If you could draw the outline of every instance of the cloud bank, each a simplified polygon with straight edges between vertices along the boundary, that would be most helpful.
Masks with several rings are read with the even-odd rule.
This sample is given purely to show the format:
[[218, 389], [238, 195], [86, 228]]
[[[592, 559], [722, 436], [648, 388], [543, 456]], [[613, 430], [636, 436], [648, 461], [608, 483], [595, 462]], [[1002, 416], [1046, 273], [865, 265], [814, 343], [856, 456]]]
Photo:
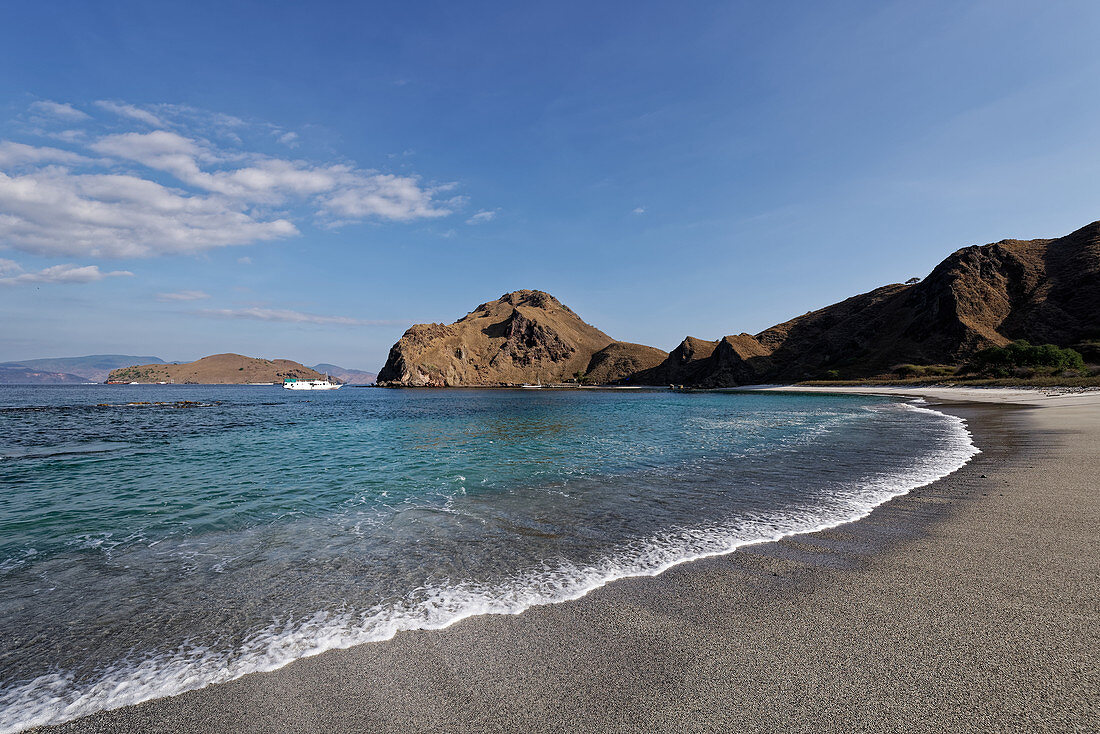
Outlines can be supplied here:
[[[41, 256], [119, 258], [196, 253], [219, 247], [250, 244], [294, 236], [304, 221], [328, 227], [370, 220], [402, 222], [449, 215], [459, 199], [438, 200], [448, 186], [425, 186], [418, 177], [367, 170], [346, 162], [320, 162], [274, 156], [250, 150], [240, 141], [251, 124], [234, 117], [173, 105], [138, 106], [116, 101], [99, 101], [85, 111], [57, 101], [34, 102], [31, 111], [37, 124], [48, 118], [70, 129], [35, 131], [75, 149], [0, 140], [0, 245]], [[289, 144], [298, 142], [297, 135], [273, 126], [262, 126], [265, 135]]]

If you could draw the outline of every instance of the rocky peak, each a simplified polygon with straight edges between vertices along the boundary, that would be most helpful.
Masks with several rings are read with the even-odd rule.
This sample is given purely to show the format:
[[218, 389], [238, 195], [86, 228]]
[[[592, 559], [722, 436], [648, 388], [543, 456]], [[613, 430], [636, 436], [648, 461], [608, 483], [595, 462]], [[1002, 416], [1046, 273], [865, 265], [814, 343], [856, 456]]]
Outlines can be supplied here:
[[515, 306], [524, 306], [549, 310], [554, 308], [561, 309], [565, 307], [554, 297], [548, 293], [537, 290], [529, 290], [523, 289], [504, 294], [498, 301]]
[[[451, 325], [433, 324], [412, 326], [391, 350], [386, 364], [378, 376], [378, 384], [420, 386], [498, 385], [519, 384], [536, 381], [555, 382], [578, 379], [586, 374], [594, 354], [618, 342], [584, 321], [552, 295], [539, 290], [517, 290], [503, 295], [497, 300], [484, 303]], [[631, 345], [626, 359], [601, 360], [600, 379], [620, 379], [619, 369], [635, 363], [649, 364], [654, 361], [651, 354], [639, 352]]]

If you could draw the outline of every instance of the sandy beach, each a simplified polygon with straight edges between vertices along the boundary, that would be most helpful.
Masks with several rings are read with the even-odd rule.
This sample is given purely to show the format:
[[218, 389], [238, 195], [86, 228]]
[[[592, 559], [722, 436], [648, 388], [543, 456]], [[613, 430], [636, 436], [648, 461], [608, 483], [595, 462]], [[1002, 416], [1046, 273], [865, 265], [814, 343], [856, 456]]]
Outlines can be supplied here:
[[870, 390], [923, 396], [933, 407], [965, 418], [982, 453], [957, 473], [879, 507], [864, 520], [675, 567], [659, 576], [618, 581], [576, 601], [531, 609], [519, 615], [470, 618], [444, 630], [403, 633], [392, 639], [301, 660], [279, 670], [92, 716], [41, 731], [91, 732], [596, 731], [754, 732], [759, 731], [1096, 731], [1100, 726], [1100, 551], [1096, 542], [1100, 521], [1100, 392], [928, 389]]

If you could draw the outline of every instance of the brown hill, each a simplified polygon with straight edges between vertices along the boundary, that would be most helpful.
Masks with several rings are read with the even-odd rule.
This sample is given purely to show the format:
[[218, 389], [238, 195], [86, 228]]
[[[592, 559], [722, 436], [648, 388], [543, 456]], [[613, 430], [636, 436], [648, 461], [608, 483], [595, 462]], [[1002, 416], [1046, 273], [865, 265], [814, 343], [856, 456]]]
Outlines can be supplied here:
[[618, 342], [586, 322], [552, 296], [542, 291], [519, 290], [482, 305], [452, 324], [420, 324], [412, 326], [391, 349], [386, 363], [378, 375], [378, 383], [393, 386], [456, 386], [520, 384], [536, 382], [557, 383], [585, 377], [586, 381], [613, 382], [664, 360], [665, 353], [648, 347]]
[[624, 342], [614, 342], [592, 355], [584, 377], [584, 382], [590, 384], [604, 385], [616, 383], [633, 383], [633, 376], [662, 364], [669, 355], [662, 350], [643, 345]]
[[634, 378], [648, 384], [688, 384], [706, 388], [760, 382], [789, 382], [826, 377], [854, 378], [880, 374], [899, 364], [959, 364], [983, 348], [1004, 345], [1016, 339], [1067, 346], [1100, 336], [1100, 221], [1054, 240], [1006, 240], [988, 245], [967, 247], [952, 254], [919, 283], [888, 285], [788, 321], [754, 336], [742, 334], [711, 343], [689, 338], [661, 365]]
[[301, 379], [322, 379], [324, 375], [299, 363], [284, 359], [267, 360], [229, 353], [209, 356], [190, 363], [178, 364], [153, 364], [121, 368], [111, 371], [108, 381], [115, 382], [210, 384], [237, 384], [282, 382], [285, 378], [294, 377]]

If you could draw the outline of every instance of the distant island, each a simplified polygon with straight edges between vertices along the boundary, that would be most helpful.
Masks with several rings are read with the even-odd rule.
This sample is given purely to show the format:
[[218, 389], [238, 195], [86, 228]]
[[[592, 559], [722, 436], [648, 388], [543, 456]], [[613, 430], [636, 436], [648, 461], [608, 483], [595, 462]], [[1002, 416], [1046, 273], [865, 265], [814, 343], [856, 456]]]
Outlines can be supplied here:
[[[207, 362], [202, 360], [186, 364], [199, 365], [197, 371], [181, 380], [174, 377], [181, 372], [175, 367], [186, 367], [184, 363], [167, 361], [157, 357], [110, 354], [74, 357], [44, 358], [0, 363], [0, 384], [72, 384], [112, 382], [186, 382], [228, 384], [240, 384], [241, 374], [247, 374], [249, 378], [261, 375], [264, 379], [248, 379], [243, 382], [282, 382], [281, 372], [286, 372], [288, 376], [311, 375], [329, 375], [337, 381], [354, 385], [368, 385], [375, 383], [376, 373], [343, 367], [328, 363], [319, 363], [310, 368], [289, 360], [265, 360], [233, 355], [215, 355], [207, 358], [231, 356], [243, 361], [214, 367], [221, 361]], [[283, 366], [273, 372], [267, 368], [267, 364], [276, 362]], [[145, 374], [158, 379], [137, 379]], [[134, 375], [134, 379], [122, 379], [123, 374]], [[127, 368], [135, 371], [123, 373]]]
[[710, 388], [762, 383], [883, 379], [941, 378], [962, 374], [1000, 378], [1087, 375], [1085, 362], [1100, 363], [1100, 222], [1096, 222], [1058, 239], [1008, 240], [956, 250], [924, 278], [888, 285], [795, 318], [754, 335], [742, 333], [711, 340], [688, 337], [670, 353], [642, 345], [619, 342], [586, 322], [550, 294], [535, 290], [519, 290], [483, 304], [452, 324], [414, 324], [393, 347], [377, 379], [380, 385], [394, 387], [502, 386], [535, 383], [625, 385], [676, 385]]
[[325, 375], [300, 363], [285, 359], [268, 359], [256, 358], [230, 353], [208, 356], [190, 363], [170, 364], [158, 363], [124, 367], [111, 371], [107, 381], [111, 383], [132, 383], [223, 384], [280, 383], [287, 378], [308, 379], [324, 379]]
[[0, 384], [73, 384], [105, 381], [112, 370], [130, 365], [152, 363], [163, 364], [164, 360], [157, 357], [113, 354], [101, 354], [76, 357], [46, 358], [25, 360], [0, 363]]

